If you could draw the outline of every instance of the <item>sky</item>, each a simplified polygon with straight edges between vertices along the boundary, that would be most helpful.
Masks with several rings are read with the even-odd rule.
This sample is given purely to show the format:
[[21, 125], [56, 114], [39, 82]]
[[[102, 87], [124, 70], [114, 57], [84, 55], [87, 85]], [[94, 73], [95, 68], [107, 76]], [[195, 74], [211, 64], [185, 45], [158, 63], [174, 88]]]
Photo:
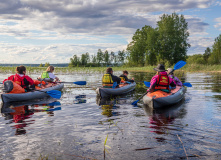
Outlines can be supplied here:
[[187, 55], [199, 54], [203, 54], [207, 47], [211, 47], [214, 43], [215, 38], [219, 36], [221, 31], [221, 0], [130, 0], [1, 0], [0, 5], [0, 63], [26, 63], [36, 64], [49, 62], [50, 64], [61, 63], [69, 63], [74, 54], [79, 56], [87, 52], [91, 55], [97, 54], [98, 49], [105, 50], [116, 52], [125, 50], [130, 42], [135, 31], [147, 25], [155, 28], [157, 22], [163, 14], [171, 14], [175, 12], [180, 15], [183, 14], [188, 24], [188, 30], [190, 34], [188, 41], [192, 47], [188, 50]]

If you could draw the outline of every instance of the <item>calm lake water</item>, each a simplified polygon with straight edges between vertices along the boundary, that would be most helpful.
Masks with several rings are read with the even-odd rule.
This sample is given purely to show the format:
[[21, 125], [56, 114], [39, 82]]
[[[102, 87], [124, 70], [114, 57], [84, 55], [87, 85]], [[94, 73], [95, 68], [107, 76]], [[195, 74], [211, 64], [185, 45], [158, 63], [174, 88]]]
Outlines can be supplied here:
[[[221, 159], [221, 74], [211, 73], [187, 73], [182, 77], [178, 77], [184, 82], [189, 82], [194, 86], [187, 89], [184, 100], [180, 103], [165, 110], [153, 110], [146, 106], [140, 101], [136, 107], [132, 106], [131, 103], [139, 98], [147, 90], [143, 83], [137, 83], [136, 90], [127, 95], [119, 97], [115, 99], [101, 99], [96, 96], [95, 89], [101, 85], [101, 80], [102, 74], [85, 74], [81, 73], [69, 75], [56, 75], [62, 80], [68, 82], [83, 80], [87, 81], [87, 86], [78, 86], [74, 84], [65, 84], [62, 96], [60, 100], [49, 99], [24, 103], [13, 104], [10, 106], [2, 105], [0, 120], [0, 159], [14, 159], [18, 160], [29, 159], [62, 159], [66, 160], [71, 159], [113, 159], [117, 160], [126, 159], [210, 159]], [[134, 77], [138, 81], [149, 81], [154, 73], [137, 73], [130, 73], [130, 77]], [[0, 82], [10, 75], [0, 74]], [[37, 78], [39, 75], [31, 74], [31, 78]], [[120, 72], [115, 72], [116, 75], [120, 75]], [[106, 143], [105, 153], [104, 148], [105, 141]]]

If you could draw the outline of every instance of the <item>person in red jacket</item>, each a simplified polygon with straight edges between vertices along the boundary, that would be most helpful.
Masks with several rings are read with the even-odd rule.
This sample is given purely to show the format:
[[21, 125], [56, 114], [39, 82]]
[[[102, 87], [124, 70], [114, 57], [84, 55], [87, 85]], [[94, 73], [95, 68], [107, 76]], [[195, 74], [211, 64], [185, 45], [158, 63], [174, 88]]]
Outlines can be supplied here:
[[34, 81], [30, 77], [26, 75], [26, 67], [22, 65], [18, 67], [17, 66], [16, 71], [17, 73], [14, 75], [12, 75], [3, 81], [3, 83], [8, 80], [10, 80], [18, 84], [27, 91], [29, 91], [35, 89]]

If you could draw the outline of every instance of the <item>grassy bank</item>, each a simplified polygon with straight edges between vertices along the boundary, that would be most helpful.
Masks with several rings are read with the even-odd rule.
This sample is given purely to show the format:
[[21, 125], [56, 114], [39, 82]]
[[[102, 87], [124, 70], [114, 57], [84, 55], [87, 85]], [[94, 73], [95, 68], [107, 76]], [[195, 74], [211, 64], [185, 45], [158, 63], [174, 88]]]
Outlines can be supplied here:
[[[71, 68], [67, 67], [56, 67], [55, 69], [55, 73], [59, 74], [78, 73], [103, 73], [105, 72], [107, 67], [75, 67]], [[191, 64], [187, 64], [179, 70], [181, 70], [187, 72], [221, 72], [221, 65], [209, 65]], [[130, 67], [122, 66], [120, 67], [112, 67], [114, 71], [121, 71], [126, 70], [136, 72], [151, 72], [155, 71], [152, 69], [157, 66], [134, 67]], [[34, 73], [34, 74], [38, 74], [42, 73], [42, 71], [46, 70], [46, 67], [26, 67], [27, 71], [27, 74]], [[0, 72], [3, 73], [15, 73], [16, 67], [0, 67]], [[166, 68], [173, 68], [173, 66], [166, 66]]]

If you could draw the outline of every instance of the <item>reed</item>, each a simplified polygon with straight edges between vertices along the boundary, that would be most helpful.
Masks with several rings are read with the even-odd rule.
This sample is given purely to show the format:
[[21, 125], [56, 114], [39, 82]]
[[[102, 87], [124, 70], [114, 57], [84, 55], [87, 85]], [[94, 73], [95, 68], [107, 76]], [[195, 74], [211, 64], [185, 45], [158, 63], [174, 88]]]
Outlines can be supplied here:
[[[55, 73], [58, 74], [65, 74], [78, 73], [82, 74], [93, 73], [105, 73], [107, 67], [55, 67]], [[187, 64], [178, 71], [193, 72], [221, 72], [221, 65], [211, 65], [193, 64]], [[112, 67], [113, 69], [113, 71], [121, 71], [126, 70], [130, 72], [151, 72], [155, 71], [152, 69], [157, 66], [152, 66], [136, 67], [132, 67], [122, 66], [120, 67]], [[47, 69], [45, 68], [47, 67], [34, 67], [26, 66], [27, 74], [40, 74]], [[6, 74], [13, 73], [11, 74], [15, 73], [16, 67], [7, 67], [1, 66], [0, 69], [0, 73], [8, 73]], [[165, 68], [171, 68], [174, 66], [165, 66]]]

